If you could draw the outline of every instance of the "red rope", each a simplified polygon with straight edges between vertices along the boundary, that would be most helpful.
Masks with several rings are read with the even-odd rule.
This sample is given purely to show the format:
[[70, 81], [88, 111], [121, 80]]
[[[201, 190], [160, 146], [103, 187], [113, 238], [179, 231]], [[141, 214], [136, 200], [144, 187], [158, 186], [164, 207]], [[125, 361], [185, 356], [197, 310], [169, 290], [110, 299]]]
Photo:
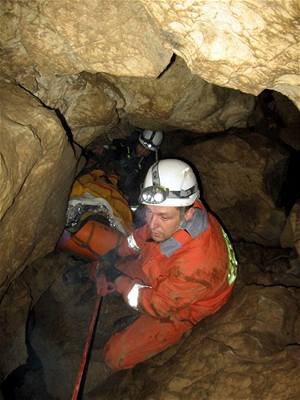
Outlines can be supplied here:
[[98, 296], [96, 300], [96, 303], [94, 308], [94, 312], [89, 326], [88, 333], [82, 357], [80, 366], [77, 375], [76, 379], [73, 393], [72, 398], [72, 400], [77, 400], [79, 392], [81, 386], [82, 378], [85, 368], [88, 354], [92, 340], [94, 330], [97, 319], [98, 314], [101, 306], [103, 297], [99, 296]]

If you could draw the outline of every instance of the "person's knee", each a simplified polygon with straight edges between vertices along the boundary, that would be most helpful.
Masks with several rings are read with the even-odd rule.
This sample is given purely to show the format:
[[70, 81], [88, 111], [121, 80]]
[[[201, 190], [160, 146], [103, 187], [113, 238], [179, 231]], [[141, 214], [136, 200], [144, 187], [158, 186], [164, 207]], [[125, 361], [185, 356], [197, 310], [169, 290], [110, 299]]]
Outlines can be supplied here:
[[183, 323], [176, 327], [172, 324], [159, 321], [145, 315], [143, 315], [131, 324], [126, 329], [116, 333], [112, 336], [105, 346], [104, 351], [104, 358], [106, 365], [115, 371], [131, 368], [140, 363], [163, 351], [178, 341], [186, 330], [191, 329], [191, 324]]
[[104, 352], [104, 361], [107, 366], [114, 371], [118, 370], [119, 368], [119, 366], [117, 360], [117, 354], [113, 351], [112, 350], [111, 346], [109, 346], [109, 343], [105, 345]]
[[106, 345], [104, 349], [104, 359], [105, 363], [111, 370], [116, 371], [126, 369], [128, 369], [134, 366], [127, 361], [129, 361], [125, 354], [117, 347], [119, 346], [115, 346], [109, 341]]

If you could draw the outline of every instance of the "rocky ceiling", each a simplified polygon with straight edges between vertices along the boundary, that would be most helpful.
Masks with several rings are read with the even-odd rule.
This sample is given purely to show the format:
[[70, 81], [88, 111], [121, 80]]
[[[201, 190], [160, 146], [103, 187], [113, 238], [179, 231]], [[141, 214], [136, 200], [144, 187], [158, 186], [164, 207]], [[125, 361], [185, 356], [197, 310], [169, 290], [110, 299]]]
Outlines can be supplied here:
[[[300, 92], [299, 49], [299, 0], [202, 0], [129, 0], [3, 0], [0, 5], [1, 47], [0, 76], [1, 115], [0, 148], [0, 179], [2, 186], [0, 197], [0, 264], [0, 300], [5, 314], [10, 303], [4, 296], [10, 292], [15, 293], [15, 281], [30, 263], [53, 250], [64, 224], [65, 208], [70, 188], [80, 166], [80, 146], [86, 147], [95, 137], [123, 133], [131, 126], [160, 128], [167, 132], [165, 146], [178, 141], [181, 136], [191, 135], [192, 146], [179, 147], [178, 154], [192, 160], [199, 170], [208, 202], [226, 224], [235, 239], [276, 247], [286, 221], [286, 213], [276, 204], [289, 154], [285, 148], [272, 145], [272, 138], [261, 137], [258, 133], [241, 135], [241, 130], [249, 127], [257, 106], [255, 97], [265, 89], [274, 90], [284, 95], [294, 103], [282, 117], [289, 120], [289, 126], [299, 124]], [[237, 135], [199, 142], [196, 138], [235, 128]], [[286, 143], [299, 151], [299, 136], [281, 131]], [[3, 378], [20, 362], [17, 357], [4, 369]], [[19, 353], [21, 359], [25, 358], [24, 343]], [[215, 188], [227, 186], [226, 193]], [[266, 175], [272, 187], [266, 186]], [[276, 101], [285, 103], [279, 96]], [[236, 177], [237, 168], [241, 173]], [[242, 219], [246, 224], [237, 223]]]
[[28, 88], [34, 89], [38, 76], [71, 75], [86, 71], [93, 73], [101, 72], [117, 76], [156, 78], [168, 67], [173, 54], [182, 58], [193, 75], [197, 75], [208, 82], [224, 87], [232, 88], [256, 95], [266, 88], [273, 89], [286, 95], [299, 106], [300, 102], [299, 85], [299, 4], [297, 0], [284, 0], [262, 1], [258, 0], [238, 1], [210, 1], [184, 0], [180, 1], [164, 0], [157, 1], [141, 0], [126, 1], [112, 0], [66, 0], [62, 3], [58, 0], [43, 0], [21, 1], [5, 0], [2, 4], [1, 26], [5, 27], [2, 37], [3, 52], [2, 71]]

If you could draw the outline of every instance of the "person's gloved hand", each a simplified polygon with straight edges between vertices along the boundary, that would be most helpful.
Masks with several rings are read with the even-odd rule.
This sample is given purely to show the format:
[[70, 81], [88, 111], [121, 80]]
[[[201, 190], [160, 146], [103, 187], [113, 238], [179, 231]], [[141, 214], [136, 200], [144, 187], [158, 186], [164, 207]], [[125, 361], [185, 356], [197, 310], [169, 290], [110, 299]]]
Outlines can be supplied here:
[[97, 277], [96, 281], [97, 289], [97, 293], [99, 296], [103, 296], [103, 297], [112, 293], [115, 292], [116, 289], [114, 283], [107, 280], [105, 275], [104, 273], [100, 273]]
[[[122, 275], [115, 280], [114, 284], [115, 286], [115, 290], [122, 295], [125, 302], [135, 309], [138, 310], [138, 301], [139, 289], [144, 288], [151, 288], [151, 286], [143, 284], [139, 281], [135, 279], [131, 279], [125, 275]], [[131, 292], [130, 295], [130, 299], [128, 296], [129, 292]], [[133, 289], [132, 291], [130, 290]]]
[[97, 293], [102, 296], [105, 296], [112, 293], [116, 290], [115, 286], [114, 281], [123, 274], [118, 270], [114, 267], [109, 265], [103, 265], [99, 272], [98, 272], [96, 280], [97, 288]]
[[105, 275], [106, 279], [110, 282], [114, 282], [116, 279], [122, 275], [124, 274], [118, 270], [118, 269], [112, 266], [108, 266], [104, 265], [101, 270], [101, 272]]
[[133, 286], [135, 282], [135, 281], [124, 275], [121, 275], [116, 279], [114, 283], [116, 291], [120, 293], [123, 297], [126, 302], [127, 302], [127, 296], [129, 292]]

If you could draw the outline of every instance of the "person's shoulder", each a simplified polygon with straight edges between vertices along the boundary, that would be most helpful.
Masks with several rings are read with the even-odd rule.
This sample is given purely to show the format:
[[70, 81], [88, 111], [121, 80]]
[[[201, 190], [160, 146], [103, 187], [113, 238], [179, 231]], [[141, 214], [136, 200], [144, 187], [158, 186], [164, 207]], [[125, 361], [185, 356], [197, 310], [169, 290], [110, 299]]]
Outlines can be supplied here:
[[112, 140], [111, 145], [116, 146], [126, 146], [128, 141], [127, 140], [126, 138], [115, 138], [117, 139], [113, 139], [113, 142]]

